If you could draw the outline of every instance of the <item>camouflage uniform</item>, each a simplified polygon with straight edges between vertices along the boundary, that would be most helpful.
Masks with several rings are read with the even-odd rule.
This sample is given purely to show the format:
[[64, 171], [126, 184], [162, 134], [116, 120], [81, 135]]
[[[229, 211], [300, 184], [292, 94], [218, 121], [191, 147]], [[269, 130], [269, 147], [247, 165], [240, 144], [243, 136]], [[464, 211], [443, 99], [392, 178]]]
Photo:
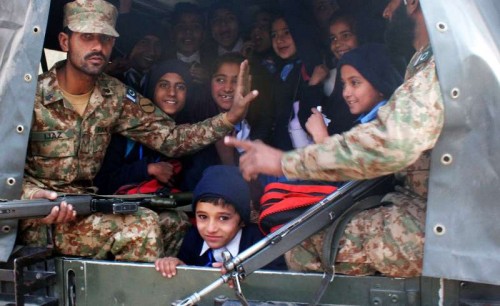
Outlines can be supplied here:
[[[347, 226], [340, 242], [340, 247], [337, 257], [336, 272], [348, 274], [372, 274], [377, 271], [389, 276], [409, 277], [421, 274], [423, 252], [425, 214], [430, 162], [430, 151], [434, 146], [440, 134], [444, 119], [444, 108], [431, 48], [427, 46], [415, 54], [408, 67], [404, 83], [395, 92], [387, 104], [379, 109], [377, 120], [356, 126], [348, 132], [330, 137], [325, 143], [286, 153], [282, 160], [282, 168], [287, 178], [314, 179], [336, 181], [371, 178], [392, 173], [400, 172], [405, 182], [405, 187], [414, 193], [414, 196], [397, 192], [386, 195], [381, 202], [392, 204], [365, 211], [355, 216]], [[320, 232], [290, 251], [286, 256], [290, 269], [302, 271], [322, 271], [321, 261], [322, 243], [324, 232]]]
[[[118, 133], [142, 143], [168, 156], [176, 156], [199, 149], [229, 133], [233, 126], [222, 114], [196, 124], [176, 126], [174, 120], [166, 115], [150, 101], [126, 86], [116, 79], [103, 74], [98, 77], [95, 87], [83, 116], [79, 116], [72, 108], [71, 104], [64, 99], [57, 80], [56, 72], [65, 62], [61, 62], [39, 78], [28, 151], [25, 169], [24, 197], [28, 198], [40, 188], [67, 193], [85, 193], [92, 184], [92, 180], [100, 167], [112, 134]], [[136, 231], [137, 239], [129, 239], [135, 246], [121, 249], [134, 250], [134, 254], [150, 254], [144, 257], [127, 254], [119, 257], [133, 260], [151, 260], [160, 255], [158, 249], [162, 245], [158, 229]], [[92, 224], [99, 228], [99, 216], [87, 216], [70, 225], [55, 227], [55, 238], [61, 233], [85, 236], [88, 229], [84, 224]], [[55, 247], [64, 254], [92, 256], [102, 259], [100, 251], [94, 254], [82, 250], [87, 248], [94, 249], [94, 244], [99, 249], [99, 241], [86, 242], [82, 239], [75, 239], [72, 244], [78, 243], [79, 247], [69, 249], [65, 247], [66, 240], [56, 241]], [[126, 231], [126, 225], [120, 216], [106, 216], [114, 220], [112, 228], [117, 232]], [[152, 218], [148, 221], [136, 220], [142, 222], [140, 228], [158, 227], [158, 217], [150, 216], [153, 212], [142, 212]], [[36, 232], [32, 238], [26, 231], [25, 238], [31, 241], [40, 234]], [[151, 249], [147, 253], [134, 249]], [[116, 240], [113, 245], [122, 242]], [[111, 246], [111, 251], [117, 249]]]

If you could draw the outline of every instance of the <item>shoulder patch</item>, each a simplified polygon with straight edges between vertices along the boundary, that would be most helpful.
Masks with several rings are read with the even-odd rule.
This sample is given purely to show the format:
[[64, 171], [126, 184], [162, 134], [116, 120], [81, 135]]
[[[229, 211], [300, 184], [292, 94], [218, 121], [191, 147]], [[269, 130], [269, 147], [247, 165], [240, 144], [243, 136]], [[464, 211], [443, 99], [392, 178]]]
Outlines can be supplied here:
[[139, 102], [139, 105], [143, 112], [144, 111], [146, 113], [153, 113], [155, 110], [155, 106], [149, 99], [145, 98], [141, 98]]
[[126, 90], [126, 98], [135, 103], [137, 102], [137, 94], [135, 90], [129, 87], [127, 87]]
[[421, 64], [426, 62], [432, 57], [433, 53], [431, 48], [429, 47], [421, 53], [415, 61], [413, 65], [415, 67], [419, 66]]

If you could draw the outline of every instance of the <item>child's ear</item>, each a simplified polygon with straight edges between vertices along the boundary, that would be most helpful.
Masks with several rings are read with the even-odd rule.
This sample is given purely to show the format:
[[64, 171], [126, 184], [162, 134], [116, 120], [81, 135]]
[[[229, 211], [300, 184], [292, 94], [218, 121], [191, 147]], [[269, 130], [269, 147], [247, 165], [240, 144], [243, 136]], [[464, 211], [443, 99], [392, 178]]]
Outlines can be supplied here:
[[240, 227], [242, 228], [246, 226], [244, 221], [242, 219], [239, 224]]

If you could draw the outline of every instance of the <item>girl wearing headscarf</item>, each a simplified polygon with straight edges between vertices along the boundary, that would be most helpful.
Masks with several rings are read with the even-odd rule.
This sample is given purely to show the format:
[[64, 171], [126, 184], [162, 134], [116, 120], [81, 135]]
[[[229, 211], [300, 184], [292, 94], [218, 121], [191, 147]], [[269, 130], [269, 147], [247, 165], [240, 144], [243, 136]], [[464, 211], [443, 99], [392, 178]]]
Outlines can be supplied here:
[[[355, 123], [366, 123], [375, 119], [379, 108], [386, 104], [388, 100], [396, 89], [403, 81], [402, 77], [392, 64], [390, 56], [384, 45], [375, 43], [367, 43], [348, 52], [340, 58], [338, 65], [340, 72], [343, 88], [342, 95], [352, 115], [359, 116]], [[318, 110], [312, 109], [313, 114], [309, 118], [306, 124], [306, 128], [312, 136], [315, 143], [322, 143], [329, 135], [322, 115]]]

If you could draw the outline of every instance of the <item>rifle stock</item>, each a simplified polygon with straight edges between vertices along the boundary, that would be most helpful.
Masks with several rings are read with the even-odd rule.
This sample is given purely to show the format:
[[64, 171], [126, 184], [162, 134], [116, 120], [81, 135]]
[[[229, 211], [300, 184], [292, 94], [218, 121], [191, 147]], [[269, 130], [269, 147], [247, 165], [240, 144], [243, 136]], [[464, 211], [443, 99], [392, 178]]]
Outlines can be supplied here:
[[355, 203], [368, 196], [378, 194], [382, 194], [388, 192], [387, 184], [393, 181], [393, 176], [386, 176], [384, 177], [362, 181], [350, 181], [340, 188], [310, 208], [301, 215], [290, 221], [274, 232], [268, 235], [252, 246], [239, 254], [223, 265], [228, 272], [203, 289], [180, 301], [176, 306], [186, 306], [193, 305], [200, 301], [202, 297], [228, 281], [237, 269], [239, 275], [243, 278], [261, 268], [269, 263], [303, 241], [307, 238], [333, 222], [337, 217], [341, 215]]

